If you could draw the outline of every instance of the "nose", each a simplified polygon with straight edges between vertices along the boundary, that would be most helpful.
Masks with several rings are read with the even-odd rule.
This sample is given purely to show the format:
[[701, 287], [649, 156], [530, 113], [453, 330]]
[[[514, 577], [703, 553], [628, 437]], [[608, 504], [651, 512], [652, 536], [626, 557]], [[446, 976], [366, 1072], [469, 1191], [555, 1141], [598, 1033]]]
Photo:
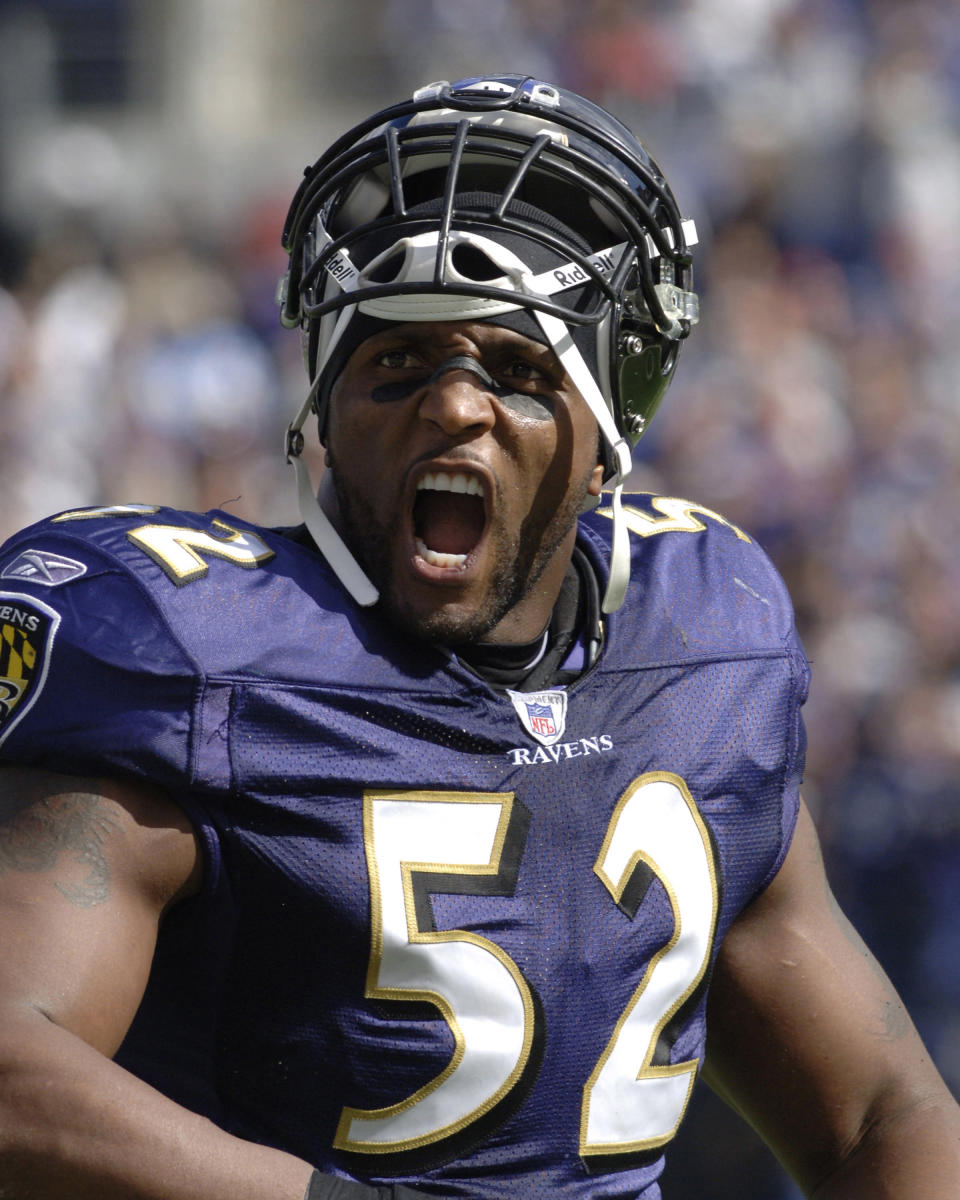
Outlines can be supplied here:
[[479, 364], [464, 363], [462, 359], [446, 363], [426, 382], [419, 408], [421, 418], [435, 425], [452, 437], [467, 432], [482, 432], [493, 427], [496, 417], [492, 394], [489, 387], [491, 379]]

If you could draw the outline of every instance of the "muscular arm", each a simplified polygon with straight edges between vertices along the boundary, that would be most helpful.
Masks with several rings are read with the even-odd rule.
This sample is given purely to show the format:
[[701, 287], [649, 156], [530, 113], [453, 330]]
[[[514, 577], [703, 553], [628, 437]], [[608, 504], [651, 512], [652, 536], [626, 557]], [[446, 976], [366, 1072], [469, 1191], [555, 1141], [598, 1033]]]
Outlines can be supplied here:
[[743, 913], [725, 939], [714, 976], [708, 1010], [706, 1081], [756, 1128], [804, 1190], [813, 1200], [902, 1200], [953, 1200], [960, 1195], [960, 1110], [938, 1074], [892, 985], [836, 905], [828, 886], [811, 817], [803, 808], [794, 842], [781, 871], [768, 890]]
[[111, 782], [74, 779], [32, 769], [0, 768], [0, 1196], [5, 1200], [275, 1200], [302, 1200], [311, 1173], [309, 1165], [287, 1154], [233, 1138], [203, 1118], [180, 1108], [111, 1061], [141, 1000], [153, 956], [158, 924], [166, 908], [196, 887], [200, 866], [193, 835], [181, 811], [160, 795]]

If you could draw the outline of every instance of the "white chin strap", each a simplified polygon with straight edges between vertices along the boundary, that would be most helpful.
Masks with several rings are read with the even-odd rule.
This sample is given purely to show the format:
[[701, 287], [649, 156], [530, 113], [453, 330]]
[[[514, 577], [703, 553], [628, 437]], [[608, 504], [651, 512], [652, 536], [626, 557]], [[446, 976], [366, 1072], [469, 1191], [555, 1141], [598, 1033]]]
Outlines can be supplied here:
[[559, 318], [536, 309], [535, 315], [556, 355], [587, 404], [612, 452], [614, 467], [612, 499], [613, 533], [608, 582], [601, 606], [605, 615], [617, 611], [623, 603], [630, 574], [630, 557], [629, 536], [622, 508], [623, 485], [632, 468], [632, 458], [629, 442], [621, 438], [598, 386], [564, 322]]
[[378, 602], [379, 593], [350, 551], [318, 501], [308, 470], [300, 454], [289, 458], [295, 469], [299, 510], [308, 530], [334, 572], [356, 603], [362, 607], [370, 607]]
[[[350, 304], [323, 318], [315, 372], [309, 392], [285, 435], [285, 453], [295, 470], [300, 514], [317, 545], [355, 602], [364, 607], [376, 604], [379, 595], [319, 503], [302, 455], [302, 427], [314, 406], [324, 369], [355, 311], [399, 323], [422, 321], [467, 321], [495, 317], [524, 307], [522, 303], [446, 292], [390, 295]], [[630, 574], [629, 537], [622, 509], [622, 488], [633, 464], [629, 444], [619, 433], [599, 387], [564, 322], [556, 316], [532, 308], [550, 346], [585, 401], [611, 451], [614, 466], [612, 503], [613, 533], [609, 580], [602, 604], [603, 613], [614, 613], [623, 602]], [[544, 299], [590, 280], [586, 272], [574, 262], [535, 276], [520, 258], [494, 240], [466, 231], [450, 230], [447, 237], [442, 278], [447, 285], [477, 282], [458, 273], [452, 262], [453, 249], [466, 244], [481, 252], [505, 273], [502, 277], [485, 282], [501, 291]], [[344, 251], [337, 252], [326, 265], [327, 274], [345, 294], [375, 284], [370, 278], [381, 264], [403, 253], [403, 262], [393, 281], [433, 283], [437, 263], [439, 234], [432, 231], [399, 240], [358, 271]], [[591, 264], [604, 274], [612, 274], [627, 246], [623, 244], [591, 256]]]

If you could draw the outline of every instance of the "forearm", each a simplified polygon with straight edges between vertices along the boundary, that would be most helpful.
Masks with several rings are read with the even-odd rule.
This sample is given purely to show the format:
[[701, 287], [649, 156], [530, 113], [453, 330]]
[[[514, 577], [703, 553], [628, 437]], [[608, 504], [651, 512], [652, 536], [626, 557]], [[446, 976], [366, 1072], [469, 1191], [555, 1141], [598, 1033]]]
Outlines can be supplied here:
[[861, 1200], [866, 1195], [872, 1200], [900, 1200], [907, 1195], [913, 1200], [955, 1200], [960, 1194], [960, 1119], [956, 1105], [944, 1088], [944, 1093], [919, 1099], [893, 1116], [879, 1119], [869, 1126], [844, 1157], [841, 1163], [807, 1192], [811, 1200]]
[[310, 1165], [291, 1155], [232, 1137], [207, 1120], [180, 1107], [68, 1033], [34, 1012], [5, 1021], [0, 1047], [0, 1194], [7, 1200], [143, 1200], [302, 1200], [311, 1174]]

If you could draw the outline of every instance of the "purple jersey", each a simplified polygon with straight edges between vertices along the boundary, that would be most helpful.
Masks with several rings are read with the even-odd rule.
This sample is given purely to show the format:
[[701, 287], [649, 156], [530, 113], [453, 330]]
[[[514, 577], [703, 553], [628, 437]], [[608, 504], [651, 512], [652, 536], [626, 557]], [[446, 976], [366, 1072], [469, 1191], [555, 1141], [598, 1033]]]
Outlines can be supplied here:
[[[680, 1123], [704, 1052], [704, 1005], [711, 966], [725, 930], [783, 862], [797, 813], [807, 671], [783, 585], [758, 546], [715, 514], [676, 499], [630, 497], [633, 576], [624, 607], [607, 619], [599, 662], [568, 688], [501, 695], [443, 650], [409, 639], [350, 602], [320, 557], [293, 537], [231, 518], [130, 506], [65, 514], [24, 531], [0, 552], [0, 759], [159, 782], [185, 807], [206, 854], [203, 890], [165, 919], [147, 994], [117, 1059], [172, 1097], [241, 1136], [287, 1149], [325, 1170], [376, 1182], [405, 1181], [435, 1196], [656, 1198], [664, 1150]], [[602, 509], [581, 521], [581, 546], [603, 575], [611, 526]]]

